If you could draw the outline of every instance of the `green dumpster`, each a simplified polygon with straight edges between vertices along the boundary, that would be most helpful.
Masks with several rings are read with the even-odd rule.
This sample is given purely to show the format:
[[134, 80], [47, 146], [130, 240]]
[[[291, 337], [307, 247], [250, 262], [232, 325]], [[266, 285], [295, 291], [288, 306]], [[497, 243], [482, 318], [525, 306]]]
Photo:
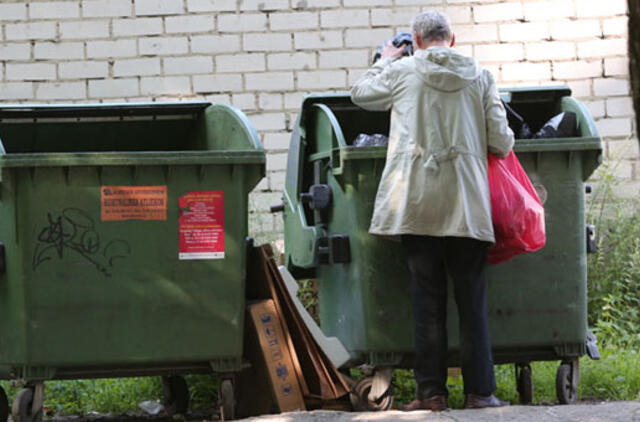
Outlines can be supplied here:
[[[185, 382], [178, 374], [197, 372], [233, 373], [241, 368], [245, 296], [245, 273], [248, 194], [265, 174], [265, 156], [256, 133], [244, 115], [235, 108], [203, 102], [138, 104], [27, 106], [0, 106], [0, 379], [19, 380], [27, 387], [17, 395], [13, 408], [14, 422], [40, 419], [44, 380], [153, 375], [165, 375], [165, 405], [170, 412], [184, 412], [188, 398]], [[0, 405], [0, 422], [6, 421], [6, 396]]]
[[[378, 184], [385, 163], [386, 147], [356, 147], [351, 144], [359, 133], [388, 134], [390, 113], [365, 111], [352, 103], [346, 94], [308, 96], [303, 102], [301, 114], [291, 140], [284, 194], [285, 264], [296, 278], [317, 278], [321, 327], [327, 335], [339, 337], [351, 355], [351, 365], [367, 364], [376, 368], [411, 367], [413, 352], [413, 323], [408, 291], [408, 275], [402, 246], [398, 242], [367, 234]], [[489, 270], [489, 312], [491, 339], [496, 363], [515, 363], [521, 401], [532, 401], [531, 360], [562, 360], [557, 376], [558, 398], [564, 403], [575, 399], [578, 377], [577, 358], [591, 349], [596, 356], [597, 349], [587, 327], [586, 272], [587, 236], [584, 211], [585, 182], [601, 162], [601, 142], [593, 121], [585, 107], [570, 96], [569, 88], [506, 89], [501, 95], [536, 131], [550, 118], [564, 110], [577, 113], [579, 138], [517, 140], [515, 151], [541, 197], [546, 211], [547, 245], [539, 252], [522, 255]], [[450, 296], [448, 315], [450, 366], [458, 366], [459, 342], [457, 314], [454, 302]], [[364, 393], [365, 408], [378, 408], [382, 405]], [[365, 386], [354, 391], [368, 392], [374, 381], [365, 378]]]

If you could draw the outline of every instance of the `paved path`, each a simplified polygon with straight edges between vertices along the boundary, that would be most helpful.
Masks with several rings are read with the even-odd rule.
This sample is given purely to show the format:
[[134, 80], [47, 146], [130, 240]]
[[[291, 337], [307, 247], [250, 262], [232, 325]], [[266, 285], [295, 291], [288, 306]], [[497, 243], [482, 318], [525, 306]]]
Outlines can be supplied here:
[[443, 421], [450, 422], [554, 422], [562, 421], [579, 422], [640, 422], [640, 402], [606, 402], [602, 403], [556, 406], [512, 406], [503, 408], [475, 410], [454, 410], [438, 413], [423, 411], [406, 413], [398, 411], [393, 411], [373, 413], [353, 413], [324, 411], [298, 412], [244, 419], [245, 422], [358, 422], [364, 421], [383, 422]]

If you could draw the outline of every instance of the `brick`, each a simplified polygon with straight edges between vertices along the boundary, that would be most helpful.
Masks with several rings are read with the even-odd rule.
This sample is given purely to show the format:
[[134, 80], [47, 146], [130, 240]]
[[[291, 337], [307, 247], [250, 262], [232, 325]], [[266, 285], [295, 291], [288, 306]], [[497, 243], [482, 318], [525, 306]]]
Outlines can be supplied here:
[[502, 65], [502, 81], [534, 81], [547, 80], [551, 79], [551, 71], [549, 63], [512, 63]]
[[139, 95], [139, 91], [138, 80], [134, 78], [128, 79], [117, 79], [95, 80], [89, 81], [89, 97], [94, 98], [108, 98], [129, 97]]
[[276, 150], [287, 150], [289, 147], [291, 138], [291, 134], [286, 132], [282, 133], [265, 133], [263, 140], [264, 148], [271, 151]]
[[499, 62], [510, 62], [522, 60], [524, 57], [524, 49], [522, 44], [500, 44], [496, 45], [474, 45], [474, 57], [478, 60], [484, 63]]
[[377, 29], [347, 29], [345, 32], [345, 43], [346, 47], [376, 47], [380, 44], [381, 40], [385, 40], [391, 38], [393, 35], [393, 30], [386, 28], [379, 28]]
[[604, 61], [605, 76], [625, 76], [629, 74], [629, 59], [626, 57], [619, 58], [605, 58]]
[[167, 95], [192, 94], [191, 85], [189, 77], [185, 76], [174, 76], [170, 77], [142, 77], [140, 83], [140, 90], [143, 95]]
[[571, 40], [585, 38], [601, 37], [602, 33], [599, 22], [596, 20], [583, 20], [571, 21], [567, 20], [565, 21], [559, 21], [551, 22], [551, 35], [553, 39], [564, 40], [566, 39]]
[[273, 13], [269, 15], [270, 28], [273, 30], [289, 30], [302, 29], [309, 30], [318, 28], [319, 15], [314, 12], [293, 12], [291, 13]]
[[269, 154], [267, 157], [267, 163], [266, 165], [267, 171], [271, 171], [286, 170], [287, 160], [287, 154]]
[[606, 158], [611, 159], [626, 157], [635, 159], [640, 158], [640, 154], [639, 143], [637, 139], [634, 138], [629, 140], [623, 140], [609, 141], [605, 143], [606, 147]]
[[56, 26], [54, 22], [30, 22], [28, 23], [7, 24], [5, 27], [6, 39], [9, 40], [52, 39], [56, 37]]
[[8, 4], [0, 4], [0, 21], [8, 21], [27, 20], [27, 11], [26, 4], [14, 3]]
[[47, 1], [43, 2], [29, 2], [29, 15], [31, 19], [53, 19], [76, 18], [80, 16], [80, 9], [78, 1]]
[[575, 11], [573, 1], [569, 0], [552, 0], [548, 1], [523, 1], [524, 12], [524, 16], [527, 21], [547, 21], [551, 18], [555, 19], [562, 18], [568, 18], [575, 17]]
[[59, 77], [62, 79], [79, 79], [102, 78], [107, 78], [109, 75], [109, 64], [106, 62], [82, 61], [78, 61], [74, 62], [65, 62], [59, 64]]
[[[392, 26], [396, 25], [409, 26], [410, 23], [413, 17], [421, 11], [417, 8], [407, 9], [380, 9], [376, 8], [371, 11], [371, 18], [372, 26]], [[363, 26], [361, 23], [355, 22], [354, 26]], [[364, 25], [366, 26], [367, 22], [365, 20]], [[349, 27], [348, 24], [343, 26]]]
[[137, 16], [154, 15], [166, 15], [179, 14], [183, 13], [183, 0], [135, 0], [135, 12]]
[[234, 106], [239, 108], [243, 110], [253, 110], [257, 109], [256, 102], [256, 94], [250, 93], [245, 93], [241, 94], [236, 94], [232, 95], [232, 102]]
[[608, 0], [604, 1], [582, 0], [576, 0], [577, 18], [588, 17], [596, 17], [620, 15], [627, 13], [627, 7], [626, 0]]
[[293, 72], [271, 72], [267, 73], [245, 74], [246, 89], [252, 91], [274, 91], [293, 90], [294, 86]]
[[[341, 10], [336, 10], [322, 11], [320, 17], [321, 27], [326, 28], [344, 28], [364, 26], [369, 26], [369, 10], [363, 9], [343, 9]], [[371, 13], [375, 13], [381, 10], [379, 9], [374, 9]]]
[[[269, 185], [271, 190], [274, 191], [280, 192], [284, 190], [286, 175], [286, 171], [277, 171], [268, 173]], [[280, 239], [273, 243], [278, 249], [282, 253], [284, 253], [284, 239]], [[285, 228], [275, 227], [273, 232], [279, 233], [283, 233]], [[281, 225], [284, 223], [278, 222], [283, 219], [277, 219], [276, 222], [277, 225]], [[283, 246], [277, 246], [281, 244]]]
[[236, 11], [236, 7], [237, 1], [235, 0], [187, 0], [187, 8], [188, 12], [209, 12], [232, 11]]
[[306, 9], [304, 8], [312, 9], [329, 8], [340, 7], [340, 0], [291, 0], [292, 6], [295, 9]]
[[[282, 130], [286, 129], [286, 115], [283, 113], [264, 113], [260, 114], [253, 114], [248, 117], [252, 123], [257, 131], [275, 131]], [[267, 169], [269, 169], [269, 165], [267, 163]], [[269, 161], [269, 158], [266, 159]]]
[[582, 103], [587, 107], [592, 118], [596, 119], [601, 118], [605, 116], [605, 101], [601, 100], [595, 101], [586, 101]]
[[160, 59], [156, 58], [134, 58], [136, 59], [116, 60], [113, 66], [113, 74], [115, 77], [130, 76], [153, 75], [159, 75], [161, 71]]
[[592, 61], [581, 61], [559, 62], [553, 62], [553, 71], [554, 79], [559, 80], [581, 79], [598, 77], [602, 77], [602, 64], [601, 60], [596, 60]]
[[393, 6], [393, 0], [343, 0], [345, 7], [359, 7], [363, 6], [367, 7], [378, 6]]
[[346, 89], [346, 72], [341, 70], [337, 71], [321, 71], [299, 72], [298, 75], [298, 89], [326, 89], [339, 88]]
[[456, 36], [456, 43], [462, 44], [467, 43], [474, 43], [488, 41], [498, 41], [498, 26], [495, 24], [477, 24], [475, 25], [459, 25], [454, 28], [454, 32]]
[[613, 117], [630, 116], [634, 116], [634, 111], [632, 99], [629, 97], [623, 97], [621, 98], [608, 98], [606, 101], [606, 108], [607, 116]]
[[281, 110], [283, 107], [283, 94], [275, 94], [263, 93], [259, 95], [258, 102], [260, 109], [267, 110]]
[[605, 39], [582, 42], [577, 44], [578, 51], [578, 55], [580, 58], [603, 57], [620, 55], [624, 56], [627, 55], [628, 44], [626, 39], [622, 38], [616, 38], [612, 39]]
[[242, 77], [238, 74], [214, 74], [210, 75], [199, 75], [193, 77], [193, 83], [195, 92], [219, 92], [238, 91], [242, 90]]
[[116, 40], [114, 41], [93, 41], [87, 42], [87, 57], [92, 58], [126, 57], [132, 57], [137, 55], [136, 40]]
[[567, 84], [570, 88], [572, 92], [572, 96], [579, 99], [592, 96], [592, 80], [583, 80], [567, 81]]
[[626, 36], [628, 32], [628, 19], [625, 15], [621, 17], [607, 19], [603, 21], [603, 34], [606, 36], [617, 35], [621, 35]]
[[235, 52], [240, 50], [240, 37], [237, 35], [204, 35], [200, 36], [195, 36], [191, 37], [191, 51], [194, 53], [212, 53]]
[[471, 45], [456, 45], [454, 48], [457, 52], [461, 54], [470, 57], [474, 56], [473, 55], [473, 46]]
[[557, 42], [553, 41], [551, 42], [529, 43], [525, 44], [526, 56], [527, 60], [547, 60], [570, 59], [574, 59], [576, 56], [576, 49], [574, 43], [566, 42]]
[[191, 15], [189, 16], [178, 16], [165, 18], [165, 26], [166, 32], [170, 34], [177, 33], [192, 33], [213, 31], [215, 27], [214, 18], [211, 16], [204, 15], [200, 16], [195, 16]]
[[80, 42], [65, 42], [61, 43], [45, 42], [37, 42], [34, 47], [34, 57], [36, 60], [45, 59], [79, 59], [84, 58], [84, 44]]
[[82, 3], [82, 13], [84, 17], [126, 17], [132, 15], [132, 2], [129, 0], [84, 0]]
[[506, 24], [500, 25], [500, 40], [504, 42], [515, 41], [534, 41], [548, 39], [550, 36], [550, 31], [547, 22], [537, 23], [528, 23]]
[[289, 9], [289, 0], [239, 0], [240, 11], [255, 11], [266, 12], [271, 11], [284, 10]]
[[322, 31], [320, 32], [300, 32], [294, 34], [294, 41], [295, 49], [310, 49], [314, 50], [318, 49], [337, 48], [343, 46], [342, 37], [342, 31]]
[[266, 61], [264, 53], [254, 53], [251, 54], [220, 55], [216, 57], [216, 72], [220, 73], [227, 72], [251, 72], [264, 71], [266, 67], [265, 63]]
[[619, 95], [629, 95], [629, 81], [625, 79], [604, 78], [600, 79], [594, 79], [594, 94], [597, 96], [603, 96], [603, 97]]
[[521, 3], [511, 2], [506, 2], [490, 5], [482, 5], [474, 6], [474, 18], [475, 22], [500, 22], [512, 20], [519, 20], [523, 18], [523, 9]]
[[267, 19], [264, 14], [225, 14], [218, 16], [218, 30], [221, 32], [261, 32], [266, 30]]
[[[450, 18], [452, 25], [472, 23], [472, 14], [471, 7], [467, 6], [450, 6], [443, 8], [437, 8], [441, 11], [447, 15]], [[432, 9], [431, 7], [423, 8], [423, 12], [424, 11]], [[455, 30], [455, 26], [453, 29]]]
[[44, 63], [28, 63], [24, 64], [8, 63], [6, 65], [6, 80], [25, 80], [29, 81], [34, 80], [56, 80], [56, 67], [54, 64]]
[[189, 49], [187, 37], [154, 37], [152, 38], [143, 38], [139, 39], [139, 51], [141, 55], [170, 55], [187, 53]]
[[57, 83], [39, 83], [36, 87], [36, 99], [41, 100], [57, 100], [86, 99], [86, 82], [59, 82]]
[[629, 136], [632, 130], [631, 119], [629, 118], [610, 118], [606, 119], [596, 120], [596, 125], [601, 136], [606, 137], [625, 137]]
[[168, 75], [185, 74], [194, 74], [211, 73], [213, 68], [213, 60], [211, 57], [197, 56], [191, 56], [189, 57], [169, 57], [163, 59], [164, 65], [164, 73]]
[[267, 57], [267, 66], [269, 70], [287, 70], [314, 69], [317, 67], [316, 60], [316, 53], [308, 53], [300, 52], [298, 53], [281, 53], [269, 54]]
[[343, 68], [362, 67], [366, 67], [371, 63], [371, 59], [369, 50], [352, 50], [326, 51], [321, 51], [319, 54], [319, 68]]
[[106, 20], [102, 21], [92, 20], [90, 21], [82, 21], [60, 22], [60, 34], [62, 39], [82, 39], [109, 38], [109, 22]]
[[162, 18], [138, 18], [136, 19], [118, 19], [113, 21], [113, 34], [116, 36], [128, 36], [151, 35], [161, 34], [163, 30]]
[[265, 34], [262, 33], [258, 34], [244, 34], [243, 39], [244, 51], [285, 51], [291, 49], [291, 35], [287, 33], [280, 34], [278, 33]]
[[31, 56], [31, 44], [27, 43], [16, 43], [4, 44], [0, 43], [0, 60], [28, 60]]
[[353, 69], [353, 68], [348, 70], [348, 79], [347, 83], [349, 87], [353, 86], [364, 74], [368, 69], [369, 68]]
[[[211, 102], [213, 104], [231, 104], [231, 102], [228, 94], [215, 94], [211, 95], [206, 95], [202, 97], [207, 101]], [[200, 95], [196, 97], [200, 98]]]
[[33, 84], [25, 82], [0, 82], [0, 100], [18, 100], [29, 99], [33, 98], [34, 93], [33, 90]]

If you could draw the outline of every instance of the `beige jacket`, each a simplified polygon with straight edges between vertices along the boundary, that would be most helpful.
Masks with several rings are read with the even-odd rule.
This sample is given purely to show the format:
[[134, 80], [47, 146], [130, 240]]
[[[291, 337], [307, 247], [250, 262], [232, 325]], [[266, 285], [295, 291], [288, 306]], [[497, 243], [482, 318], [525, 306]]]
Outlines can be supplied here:
[[352, 88], [351, 96], [354, 103], [368, 110], [391, 110], [391, 123], [386, 163], [377, 192], [374, 211], [369, 231], [373, 234], [384, 235], [417, 234], [422, 235], [468, 237], [494, 243], [490, 198], [487, 176], [487, 151], [500, 156], [506, 156], [513, 146], [514, 136], [507, 123], [506, 114], [497, 92], [495, 82], [490, 72], [481, 68], [472, 58], [461, 55], [453, 49], [442, 47], [431, 47], [425, 50], [417, 50], [415, 55], [395, 61], [387, 58], [379, 60]]

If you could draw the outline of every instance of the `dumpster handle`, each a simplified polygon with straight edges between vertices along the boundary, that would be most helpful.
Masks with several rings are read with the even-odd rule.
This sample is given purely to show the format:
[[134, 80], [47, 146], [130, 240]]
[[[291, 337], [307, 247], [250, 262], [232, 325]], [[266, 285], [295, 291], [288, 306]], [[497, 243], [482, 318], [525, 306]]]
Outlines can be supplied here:
[[0, 276], [6, 274], [6, 258], [5, 247], [4, 243], [0, 243]]

